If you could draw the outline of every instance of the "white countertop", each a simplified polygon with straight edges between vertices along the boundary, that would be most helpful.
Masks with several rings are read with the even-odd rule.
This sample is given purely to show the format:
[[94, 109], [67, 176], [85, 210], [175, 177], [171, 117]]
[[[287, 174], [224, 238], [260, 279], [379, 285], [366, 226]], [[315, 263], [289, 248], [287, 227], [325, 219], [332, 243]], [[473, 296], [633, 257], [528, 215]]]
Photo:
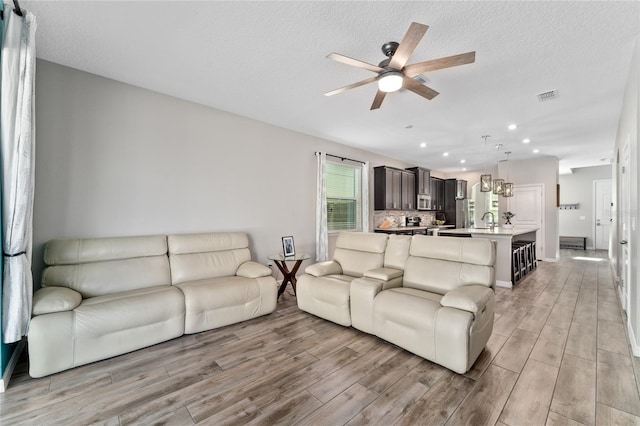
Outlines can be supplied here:
[[451, 229], [441, 230], [439, 234], [468, 234], [482, 236], [486, 235], [491, 236], [514, 236], [521, 235], [537, 231], [539, 228], [530, 228], [516, 227], [510, 228], [496, 227], [492, 229], [484, 228], [465, 228]]

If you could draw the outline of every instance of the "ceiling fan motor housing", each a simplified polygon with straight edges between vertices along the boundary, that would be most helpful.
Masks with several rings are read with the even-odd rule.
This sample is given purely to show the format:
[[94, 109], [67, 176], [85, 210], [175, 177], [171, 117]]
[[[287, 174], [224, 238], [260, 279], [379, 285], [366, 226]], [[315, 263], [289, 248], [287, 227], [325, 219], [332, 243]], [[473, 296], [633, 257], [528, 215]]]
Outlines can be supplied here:
[[384, 55], [390, 58], [394, 55], [396, 51], [399, 46], [399, 43], [391, 41], [382, 45], [381, 49]]

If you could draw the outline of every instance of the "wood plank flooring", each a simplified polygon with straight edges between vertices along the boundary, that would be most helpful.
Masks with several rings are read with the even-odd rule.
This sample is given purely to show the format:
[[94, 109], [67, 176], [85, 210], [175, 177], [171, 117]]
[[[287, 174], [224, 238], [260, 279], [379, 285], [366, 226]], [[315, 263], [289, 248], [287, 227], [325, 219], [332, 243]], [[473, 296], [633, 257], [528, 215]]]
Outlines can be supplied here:
[[[640, 363], [631, 356], [622, 314], [605, 252], [563, 250], [560, 262], [539, 262], [539, 268], [511, 290], [499, 288], [496, 292], [496, 317], [493, 335], [473, 368], [466, 375], [458, 375], [377, 338], [350, 328], [345, 328], [299, 311], [290, 289], [280, 298], [276, 312], [268, 316], [200, 334], [184, 336], [152, 347], [40, 379], [28, 377], [26, 355], [16, 369], [6, 392], [0, 395], [0, 424], [67, 425], [99, 424], [104, 425], [160, 424], [169, 425], [277, 425], [367, 425], [598, 425], [640, 425], [640, 401], [635, 371]], [[593, 260], [573, 260], [572, 256], [589, 257]]]

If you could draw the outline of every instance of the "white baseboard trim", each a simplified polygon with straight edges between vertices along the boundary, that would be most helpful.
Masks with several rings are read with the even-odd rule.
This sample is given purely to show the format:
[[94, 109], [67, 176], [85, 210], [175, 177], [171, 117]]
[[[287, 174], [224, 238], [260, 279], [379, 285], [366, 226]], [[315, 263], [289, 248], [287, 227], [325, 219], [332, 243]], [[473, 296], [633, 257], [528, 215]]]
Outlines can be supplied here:
[[506, 281], [496, 280], [496, 285], [497, 287], [508, 288], [510, 289], [513, 288], [512, 282], [510, 281]]
[[17, 363], [20, 356], [25, 346], [26, 342], [24, 339], [19, 342], [14, 351], [4, 372], [0, 381], [0, 393], [4, 393], [8, 387], [9, 381]]
[[559, 258], [543, 258], [542, 261], [549, 262], [558, 262], [559, 260]]
[[627, 321], [627, 330], [629, 338], [631, 348], [632, 352], [635, 357], [640, 357], [640, 345], [638, 345], [633, 329], [631, 325], [631, 323], [628, 318]]

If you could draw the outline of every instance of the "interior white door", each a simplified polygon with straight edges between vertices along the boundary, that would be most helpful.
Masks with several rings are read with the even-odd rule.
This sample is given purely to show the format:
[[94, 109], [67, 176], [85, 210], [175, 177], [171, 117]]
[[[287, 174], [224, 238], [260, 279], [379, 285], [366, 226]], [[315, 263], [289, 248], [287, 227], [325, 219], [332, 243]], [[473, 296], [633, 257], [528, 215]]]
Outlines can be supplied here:
[[622, 305], [624, 310], [628, 311], [630, 300], [630, 290], [629, 286], [630, 280], [629, 250], [630, 232], [630, 202], [631, 198], [630, 187], [630, 172], [629, 168], [630, 158], [630, 145], [628, 141], [623, 148], [620, 175], [621, 179], [620, 194], [620, 227], [621, 233], [619, 240], [621, 247], [622, 267], [620, 279]]
[[510, 220], [514, 226], [525, 228], [539, 228], [536, 232], [536, 254], [538, 259], [542, 259], [543, 257], [545, 243], [544, 238], [544, 196], [544, 188], [542, 184], [535, 184], [533, 185], [514, 185], [513, 191], [513, 195], [508, 202], [508, 209], [516, 215]]
[[594, 181], [594, 194], [595, 218], [594, 235], [595, 249], [602, 250], [608, 250], [609, 248], [611, 221], [611, 194], [612, 188], [611, 179], [606, 180], [598, 180]]

